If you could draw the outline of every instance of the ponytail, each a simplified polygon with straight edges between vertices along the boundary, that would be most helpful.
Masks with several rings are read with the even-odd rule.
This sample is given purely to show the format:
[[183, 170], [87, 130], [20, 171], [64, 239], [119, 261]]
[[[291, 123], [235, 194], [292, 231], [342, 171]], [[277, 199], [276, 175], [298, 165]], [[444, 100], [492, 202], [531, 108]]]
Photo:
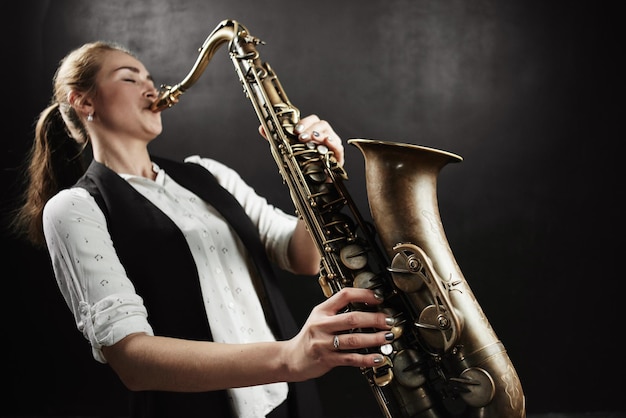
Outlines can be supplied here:
[[21, 205], [13, 221], [12, 228], [17, 234], [23, 237], [37, 247], [43, 247], [45, 243], [42, 219], [43, 210], [46, 202], [60, 190], [70, 187], [82, 176], [86, 168], [86, 160], [84, 151], [88, 142], [80, 144], [69, 135], [59, 109], [59, 103], [54, 103], [42, 111], [37, 122], [35, 130], [35, 139], [28, 156], [25, 181], [26, 186]]
[[22, 204], [12, 222], [13, 230], [37, 246], [45, 246], [42, 217], [44, 206], [49, 199], [62, 189], [72, 186], [85, 172], [88, 160], [84, 151], [90, 143], [89, 135], [83, 122], [78, 114], [68, 101], [69, 94], [73, 91], [79, 92], [86, 97], [94, 97], [96, 89], [96, 82], [105, 54], [114, 51], [121, 51], [132, 55], [129, 51], [117, 44], [98, 41], [92, 43], [88, 43], [72, 51], [62, 59], [53, 79], [53, 89], [52, 104], [42, 111], [36, 125], [35, 138], [26, 163], [25, 190]]

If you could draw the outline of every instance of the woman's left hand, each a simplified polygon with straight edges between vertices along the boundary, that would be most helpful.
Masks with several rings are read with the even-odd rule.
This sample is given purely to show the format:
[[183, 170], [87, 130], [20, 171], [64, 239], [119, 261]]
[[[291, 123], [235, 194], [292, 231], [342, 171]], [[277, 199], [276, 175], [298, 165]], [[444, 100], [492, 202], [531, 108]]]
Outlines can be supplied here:
[[309, 115], [308, 117], [302, 118], [296, 126], [295, 131], [300, 141], [305, 142], [311, 141], [315, 143], [325, 145], [329, 150], [333, 151], [335, 157], [339, 165], [343, 166], [344, 162], [344, 149], [341, 138], [337, 135], [327, 121], [319, 119], [319, 117], [315, 115]]
[[[336, 159], [339, 165], [343, 166], [344, 162], [344, 149], [341, 138], [336, 134], [328, 122], [320, 119], [317, 115], [310, 115], [301, 119], [295, 127], [295, 132], [301, 142], [312, 142], [326, 146], [329, 150], [333, 152]], [[267, 139], [262, 126], [259, 129], [260, 134]]]

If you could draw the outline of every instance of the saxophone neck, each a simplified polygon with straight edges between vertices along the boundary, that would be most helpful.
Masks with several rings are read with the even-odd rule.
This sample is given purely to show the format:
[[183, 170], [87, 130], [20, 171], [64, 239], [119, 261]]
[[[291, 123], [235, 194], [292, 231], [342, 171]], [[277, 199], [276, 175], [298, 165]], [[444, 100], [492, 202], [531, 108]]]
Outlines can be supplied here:
[[171, 107], [179, 102], [179, 97], [200, 78], [206, 67], [213, 57], [215, 53], [223, 44], [227, 42], [231, 43], [231, 50], [235, 49], [235, 44], [245, 43], [256, 44], [261, 43], [261, 41], [248, 35], [246, 28], [241, 25], [236, 21], [232, 20], [222, 20], [217, 26], [208, 36], [199, 50], [199, 54], [193, 66], [184, 79], [179, 83], [173, 86], [166, 85], [162, 85], [158, 97], [151, 106], [151, 110], [155, 112], [161, 111]]

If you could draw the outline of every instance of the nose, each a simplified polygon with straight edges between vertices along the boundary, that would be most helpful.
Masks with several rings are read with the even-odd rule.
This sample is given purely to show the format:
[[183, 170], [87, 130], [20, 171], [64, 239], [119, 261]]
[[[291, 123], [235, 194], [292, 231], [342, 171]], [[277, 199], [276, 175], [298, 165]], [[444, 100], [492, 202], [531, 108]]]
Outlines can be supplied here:
[[155, 86], [153, 81], [151, 80], [147, 80], [146, 83], [146, 89], [144, 94], [149, 98], [151, 99], [155, 99], [158, 95], [158, 90]]

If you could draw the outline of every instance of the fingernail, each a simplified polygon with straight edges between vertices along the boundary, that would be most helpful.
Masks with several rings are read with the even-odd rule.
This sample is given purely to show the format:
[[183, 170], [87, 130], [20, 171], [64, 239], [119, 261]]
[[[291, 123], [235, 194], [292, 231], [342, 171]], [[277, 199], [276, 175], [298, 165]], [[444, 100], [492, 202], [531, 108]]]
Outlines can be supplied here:
[[295, 127], [295, 131], [298, 132], [302, 131], [304, 128], [305, 127], [301, 124], [297, 124]]
[[389, 317], [385, 318], [385, 323], [390, 326], [394, 325], [396, 323], [396, 319], [392, 317]]
[[394, 334], [391, 332], [389, 332], [385, 334], [385, 338], [387, 341], [391, 341], [394, 340]]
[[316, 138], [320, 136], [320, 133], [316, 131], [313, 131], [312, 133], [315, 138], [316, 136]]
[[384, 360], [382, 356], [376, 356], [373, 361], [374, 361], [375, 364], [379, 364], [383, 362], [383, 360]]
[[308, 133], [304, 133], [299, 136], [299, 138], [302, 140], [307, 140], [311, 137], [310, 136]]
[[374, 298], [380, 301], [383, 301], [384, 300], [384, 296], [381, 294], [377, 292], [374, 292]]

